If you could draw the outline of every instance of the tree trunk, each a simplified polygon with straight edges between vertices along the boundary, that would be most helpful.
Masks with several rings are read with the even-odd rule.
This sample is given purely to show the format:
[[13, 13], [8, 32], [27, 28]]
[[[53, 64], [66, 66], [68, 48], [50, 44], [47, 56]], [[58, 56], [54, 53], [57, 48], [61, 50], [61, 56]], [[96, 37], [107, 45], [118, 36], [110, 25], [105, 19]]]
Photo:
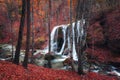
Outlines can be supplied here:
[[26, 44], [26, 50], [24, 59], [23, 63], [23, 67], [26, 68], [27, 68], [28, 64], [28, 58], [30, 45], [30, 0], [27, 0], [27, 31]]
[[14, 63], [18, 65], [19, 63], [19, 59], [20, 51], [22, 43], [23, 30], [24, 28], [25, 16], [26, 4], [26, 0], [22, 0], [22, 13], [20, 25], [19, 30], [18, 39], [16, 48], [15, 55], [13, 62]]
[[78, 52], [77, 50], [78, 54], [78, 74], [84, 74], [83, 67], [83, 50], [84, 52], [83, 46], [81, 41], [77, 44], [81, 47], [79, 48], [78, 46]]
[[[83, 9], [83, 4], [80, 4], [84, 1], [80, 2], [82, 1], [78, 0], [77, 8], [76, 9], [76, 13], [75, 26], [75, 33], [76, 31], [75, 35], [75, 39], [76, 41], [75, 42], [77, 55], [78, 57], [78, 74], [84, 74], [83, 69], [82, 61], [81, 57], [82, 55], [80, 54], [82, 54], [80, 42], [78, 44], [77, 41], [77, 35], [78, 37], [77, 32], [77, 28], [76, 30], [77, 26], [77, 21], [81, 18]], [[79, 41], [80, 41], [80, 40], [79, 39]]]
[[[72, 31], [72, 16], [73, 18], [72, 13], [72, 0], [70, 0], [70, 26], [71, 28], [69, 28], [68, 35], [71, 36], [70, 33]], [[71, 43], [71, 49], [73, 49], [73, 46], [72, 48], [73, 44], [74, 43]], [[72, 42], [72, 40], [70, 40], [71, 42]], [[71, 54], [73, 57], [72, 53]], [[69, 38], [71, 39], [71, 37]], [[72, 39], [73, 39], [73, 38], [72, 37]]]
[[[90, 2], [92, 1], [88, 0], [78, 0], [78, 4], [76, 10], [76, 18], [75, 23], [76, 21], [75, 26], [75, 33], [76, 31], [75, 35], [75, 39], [76, 41], [75, 42], [77, 55], [78, 57], [78, 74], [84, 74], [83, 68], [84, 66], [83, 67], [84, 62], [84, 58], [82, 57], [85, 57], [84, 51], [85, 51], [86, 35], [86, 31], [89, 15], [88, 17], [89, 13], [89, 9], [88, 9], [90, 6]], [[81, 27], [82, 30], [83, 28], [83, 33], [84, 31], [83, 36], [81, 33], [81, 37], [78, 37], [78, 36], [77, 32], [78, 34], [76, 27], [77, 27], [77, 23], [80, 18], [81, 22], [81, 23], [79, 27]], [[85, 25], [83, 21], [83, 20], [85, 19]], [[78, 38], [78, 43], [77, 40], [77, 36]]]
[[49, 42], [49, 54], [51, 50], [51, 37], [50, 35], [51, 31], [50, 33], [51, 22], [50, 17], [51, 19], [51, 0], [49, 0], [49, 12], [48, 25], [48, 30]]
[[12, 26], [13, 23], [11, 19], [11, 35], [12, 33], [11, 37], [11, 41], [12, 53], [12, 60], [11, 58], [12, 62], [14, 57], [14, 53], [13, 42], [13, 26], [12, 28], [13, 24]]
[[32, 24], [32, 50], [31, 54], [32, 52], [31, 59], [31, 63], [34, 63], [33, 56], [35, 50], [34, 49], [34, 9], [33, 8], [34, 8], [33, 4], [34, 6], [34, 1], [32, 1], [32, 10], [31, 16]]
[[[51, 35], [49, 34], [51, 34], [50, 30], [51, 24], [51, 19], [50, 21], [51, 15], [51, 0], [49, 0], [49, 12], [48, 25], [48, 30], [49, 42], [49, 50], [48, 54], [50, 55], [51, 51]], [[52, 60], [48, 59], [48, 67], [51, 68], [52, 68], [51, 61]]]
[[[84, 65], [86, 60], [83, 58], [86, 57], [84, 53], [84, 52], [86, 48], [86, 44], [85, 46], [86, 43], [87, 29], [88, 24], [90, 16], [91, 4], [92, 1], [90, 0], [78, 0], [78, 5], [76, 11], [77, 9], [76, 14], [76, 21], [80, 19], [81, 20], [80, 24], [81, 22], [80, 26], [83, 31], [83, 36], [82, 34], [80, 38], [79, 36], [78, 43], [76, 44], [77, 50], [76, 49], [78, 56], [78, 74], [84, 74], [83, 68], [84, 68], [83, 64]], [[84, 21], [85, 19], [85, 23], [84, 25]], [[78, 24], [74, 25], [77, 26], [77, 25]], [[77, 40], [76, 38], [75, 40]]]

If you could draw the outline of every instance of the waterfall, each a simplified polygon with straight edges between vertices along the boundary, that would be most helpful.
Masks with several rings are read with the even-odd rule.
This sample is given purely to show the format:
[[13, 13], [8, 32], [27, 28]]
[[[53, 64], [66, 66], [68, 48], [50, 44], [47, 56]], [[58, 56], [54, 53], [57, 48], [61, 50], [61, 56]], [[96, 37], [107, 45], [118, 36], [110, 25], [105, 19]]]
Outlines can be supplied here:
[[[56, 35], [57, 35], [58, 37], [58, 28], [61, 26], [57, 26], [55, 27], [54, 27], [51, 33], [51, 51], [54, 52], [54, 49], [56, 51], [55, 47], [56, 49], [57, 47], [57, 40], [54, 40]], [[56, 34], [56, 33], [57, 33], [57, 34]]]
[[[62, 25], [58, 26], [55, 26], [52, 31], [50, 37], [51, 35], [51, 44], [50, 42], [51, 48], [51, 52], [55, 52], [56, 54], [56, 49], [54, 49], [58, 47], [57, 42], [57, 40], [55, 40], [55, 36], [59, 37], [58, 36], [58, 30], [61, 26]], [[44, 53], [48, 53], [48, 49], [49, 45], [47, 45], [47, 46], [43, 51]]]
[[67, 38], [68, 42], [67, 41], [68, 49], [71, 49], [71, 44], [70, 39], [70, 35], [69, 34], [71, 33], [67, 34]]
[[[54, 27], [51, 33], [51, 52], [53, 52], [58, 55], [62, 55], [62, 54], [64, 51], [64, 49], [67, 47], [65, 46], [66, 44], [68, 49], [71, 49], [72, 47], [72, 51], [73, 59], [76, 60], [77, 60], [77, 54], [75, 46], [75, 31], [74, 30], [75, 26], [75, 22], [73, 23], [72, 24], [72, 32], [69, 32], [69, 34], [67, 34], [69, 30], [67, 29], [71, 29], [67, 27], [70, 27], [70, 24], [56, 26]], [[77, 32], [77, 44], [79, 40], [78, 39], [81, 39], [84, 34], [84, 30], [83, 27], [85, 23], [85, 21], [83, 18], [82, 20], [77, 22], [77, 27], [76, 25]], [[59, 47], [57, 40], [58, 42], [57, 38], [59, 37], [57, 36], [61, 34], [58, 34], [59, 29], [62, 29], [63, 39], [63, 43], [61, 48], [59, 52], [57, 51], [58, 45]], [[48, 53], [48, 45], [46, 49], [47, 51]], [[72, 42], [71, 40], [71, 36], [73, 36], [72, 38]], [[70, 45], [73, 44], [72, 46]]]
[[62, 25], [63, 38], [64, 40], [62, 47], [60, 51], [61, 52], [56, 53], [58, 54], [62, 54], [64, 50], [66, 42], [66, 33], [68, 26], [69, 25]]
[[77, 60], [77, 55], [75, 45], [75, 33], [74, 29], [75, 27], [75, 23], [73, 23], [72, 26], [72, 33], [73, 39], [72, 43], [73, 43], [72, 51], [73, 59], [76, 60]]

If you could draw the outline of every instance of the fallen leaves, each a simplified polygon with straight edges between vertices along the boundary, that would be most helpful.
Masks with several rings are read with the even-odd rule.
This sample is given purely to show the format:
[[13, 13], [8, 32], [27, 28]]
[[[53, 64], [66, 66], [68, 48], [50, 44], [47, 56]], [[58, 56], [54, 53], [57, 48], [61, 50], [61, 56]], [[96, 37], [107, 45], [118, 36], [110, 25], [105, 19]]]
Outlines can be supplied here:
[[97, 74], [92, 72], [85, 75], [79, 75], [75, 72], [62, 70], [58, 70], [50, 69], [39, 66], [37, 66], [29, 64], [27, 71], [26, 69], [25, 69], [20, 65], [16, 65], [10, 62], [0, 61], [0, 80], [117, 80], [117, 78], [113, 77], [111, 77], [103, 75]]

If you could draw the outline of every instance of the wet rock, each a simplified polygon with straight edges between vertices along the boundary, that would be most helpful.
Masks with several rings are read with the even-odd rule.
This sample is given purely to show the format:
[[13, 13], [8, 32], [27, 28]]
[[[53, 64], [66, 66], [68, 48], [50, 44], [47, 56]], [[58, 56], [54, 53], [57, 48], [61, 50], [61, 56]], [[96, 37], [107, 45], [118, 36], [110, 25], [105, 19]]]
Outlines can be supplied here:
[[111, 65], [115, 67], [119, 67], [120, 69], [120, 62], [109, 62], [108, 65]]
[[[12, 45], [6, 44], [0, 44], [0, 60], [8, 60], [9, 58], [9, 61], [12, 57]], [[14, 51], [15, 51], [15, 47], [13, 46]]]

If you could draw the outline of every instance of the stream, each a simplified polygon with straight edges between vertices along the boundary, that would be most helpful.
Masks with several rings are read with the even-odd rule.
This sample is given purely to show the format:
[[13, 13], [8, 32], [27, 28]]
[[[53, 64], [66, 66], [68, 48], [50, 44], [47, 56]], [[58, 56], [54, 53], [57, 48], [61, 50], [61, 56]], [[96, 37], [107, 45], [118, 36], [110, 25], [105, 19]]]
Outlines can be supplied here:
[[[53, 59], [52, 62], [52, 68], [57, 69], [62, 69], [66, 70], [66, 66], [63, 66], [63, 62], [67, 57], [68, 59], [69, 55], [64, 55], [65, 51], [66, 49], [71, 50], [72, 50], [72, 55], [73, 57], [75, 70], [77, 71], [77, 60], [78, 62], [77, 55], [75, 45], [75, 33], [74, 28], [75, 23], [72, 23], [72, 32], [70, 33], [69, 34], [70, 24], [55, 26], [52, 31], [51, 34], [51, 52], [53, 52], [55, 57], [54, 61]], [[84, 71], [88, 71], [87, 70], [98, 73], [110, 75], [115, 76], [119, 76], [120, 78], [120, 66], [115, 66], [115, 63], [114, 63], [108, 64], [98, 64], [100, 65], [93, 63], [86, 63], [86, 66], [84, 67]], [[43, 66], [46, 61], [44, 60], [44, 56], [47, 52], [48, 54], [48, 47], [50, 46], [48, 46], [43, 50], [36, 50], [36, 53], [35, 51], [34, 56], [38, 55], [37, 56], [34, 60], [36, 65]], [[0, 60], [6, 60], [11, 57], [8, 57], [6, 59], [6, 55], [8, 56], [11, 52], [12, 48], [11, 45], [5, 44], [7, 45], [5, 45], [1, 47], [0, 45]], [[80, 36], [80, 38], [84, 35], [84, 31], [83, 27], [85, 23], [85, 20], [84, 19], [81, 21], [78, 21], [77, 26], [77, 40]], [[20, 60], [21, 61], [23, 61], [24, 57], [24, 51], [25, 50], [21, 51]], [[62, 35], [62, 37], [61, 38], [57, 35]], [[120, 63], [116, 63], [117, 65], [118, 64]], [[91, 66], [89, 69], [90, 64]], [[14, 49], [15, 51], [15, 46]], [[81, 23], [82, 22], [82, 25]], [[62, 40], [59, 40], [60, 39]]]
[[[63, 62], [67, 57], [68, 59], [69, 55], [65, 55], [63, 54], [67, 52], [64, 51], [68, 50], [72, 50], [72, 54], [74, 62], [75, 62], [74, 65], [76, 72], [77, 70], [77, 60], [78, 62], [77, 54], [76, 50], [75, 45], [76, 42], [74, 42], [79, 40], [75, 40], [75, 32], [77, 35], [77, 39], [82, 38], [82, 37], [84, 34], [84, 30], [83, 28], [85, 24], [85, 20], [83, 18], [82, 20], [77, 22], [76, 30], [77, 28], [77, 34], [74, 30], [75, 26], [75, 22], [72, 23], [71, 29], [70, 28], [70, 24], [67, 24], [55, 26], [51, 32], [51, 45], [50, 43], [51, 48], [51, 52], [54, 53], [55, 58], [56, 59], [52, 60], [52, 68], [57, 69], [65, 69], [66, 71], [66, 66], [63, 66]], [[119, 76], [120, 78], [120, 67], [116, 66], [114, 66], [114, 63], [108, 64], [103, 64], [87, 63], [85, 64], [86, 66], [84, 67], [84, 71], [89, 71], [87, 70], [94, 72], [104, 74], [115, 76]], [[43, 58], [38, 59], [40, 58], [36, 59], [36, 64], [42, 66], [43, 66], [43, 65], [45, 61], [44, 62]], [[43, 54], [49, 53], [48, 52], [48, 50], [49, 44], [45, 49], [40, 51], [39, 53], [38, 50], [35, 54], [35, 55], [40, 53]], [[59, 37], [60, 34], [63, 37]], [[71, 30], [71, 34], [69, 31]], [[91, 66], [89, 69], [90, 64]], [[117, 64], [119, 64], [118, 62]]]

